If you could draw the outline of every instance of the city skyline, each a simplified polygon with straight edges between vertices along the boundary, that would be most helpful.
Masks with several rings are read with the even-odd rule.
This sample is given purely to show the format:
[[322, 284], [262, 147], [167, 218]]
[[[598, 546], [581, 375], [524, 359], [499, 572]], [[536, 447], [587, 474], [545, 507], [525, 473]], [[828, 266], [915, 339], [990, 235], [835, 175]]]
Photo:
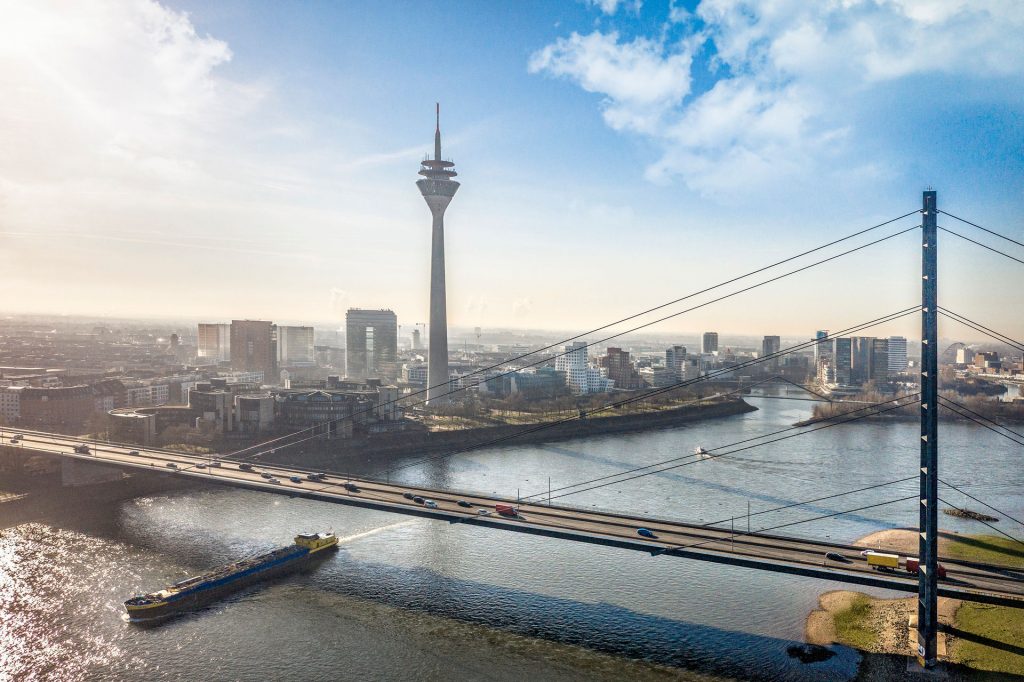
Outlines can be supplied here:
[[[448, 316], [451, 327], [588, 328], [732, 276], [916, 207], [920, 188], [933, 183], [942, 206], [1005, 230], [1022, 207], [1019, 110], [1020, 55], [1009, 47], [1021, 20], [992, 6], [958, 10], [863, 6], [853, 19], [826, 9], [745, 17], [789, 85], [774, 91], [756, 69], [744, 80], [730, 73], [753, 62], [736, 17], [710, 1], [668, 13], [654, 7], [524, 4], [501, 44], [484, 50], [488, 27], [497, 10], [460, 5], [465, 19], [442, 58], [447, 78], [402, 75], [415, 57], [400, 41], [443, 25], [443, 13], [416, 6], [400, 19], [365, 5], [312, 12], [183, 2], [54, 9], [42, 5], [17, 9], [3, 36], [12, 67], [0, 72], [13, 95], [0, 109], [9, 153], [0, 167], [5, 247], [14, 256], [1, 279], [10, 290], [34, 293], [9, 300], [6, 312], [205, 318], [249, 317], [341, 325], [347, 307], [389, 307], [410, 324], [427, 320], [428, 239], [409, 168], [427, 152], [425, 119], [435, 100], [449, 102], [448, 144], [473, 183], [452, 223], [461, 236], [448, 250]], [[874, 315], [879, 300], [916, 301], [917, 246], [910, 234], [774, 287], [661, 326], [665, 332], [714, 327], [724, 332], [789, 334], [818, 327], [839, 328]], [[943, 234], [941, 301], [952, 309], [969, 309], [1018, 336], [1024, 321], [1003, 315], [1009, 297], [991, 294], [991, 282], [1009, 281], [1011, 263]], [[909, 30], [905, 60], [883, 69], [880, 47], [842, 71], [862, 100], [841, 113], [821, 99], [835, 94], [809, 65], [817, 56], [833, 64], [858, 45], [851, 24], [870, 19], [877, 30]], [[742, 102], [743, 91], [754, 97], [726, 126], [747, 125], [762, 135], [708, 136], [709, 149], [697, 148], [682, 130]], [[275, 56], [272, 27], [284, 20], [308, 39]], [[964, 45], [939, 56], [923, 44], [924, 29], [937, 39], [962, 36]], [[961, 95], [955, 105], [925, 106], [953, 82]], [[746, 158], [777, 162], [770, 178], [743, 167]], [[780, 140], [802, 154], [797, 160], [771, 158]], [[189, 277], [171, 277], [150, 266], [158, 258]], [[730, 168], [737, 186], [728, 192], [714, 182]], [[814, 25], [836, 40], [829, 48], [815, 41]], [[786, 208], [764, 209], [764, 198], [779, 194]], [[888, 332], [917, 337], [912, 321]], [[880, 110], [905, 112], [899, 121], [881, 120]], [[783, 301], [800, 301], [799, 309], [776, 313]], [[961, 331], [945, 323], [941, 333], [957, 339]], [[233, 288], [259, 293], [239, 302]]]

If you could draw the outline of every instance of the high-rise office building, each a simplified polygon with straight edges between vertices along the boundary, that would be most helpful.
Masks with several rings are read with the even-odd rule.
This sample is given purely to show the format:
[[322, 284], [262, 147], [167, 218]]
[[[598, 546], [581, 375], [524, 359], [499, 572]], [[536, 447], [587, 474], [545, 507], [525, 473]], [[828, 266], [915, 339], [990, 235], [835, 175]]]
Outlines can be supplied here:
[[872, 351], [874, 337], [853, 337], [851, 345], [851, 383], [855, 385], [863, 384], [871, 379]]
[[683, 366], [686, 359], [687, 352], [685, 346], [679, 345], [675, 345], [665, 350], [666, 362], [666, 367], [669, 371], [671, 377], [677, 381], [683, 379], [685, 374]]
[[908, 368], [907, 349], [907, 338], [900, 336], [890, 336], [888, 340], [888, 369], [890, 374], [904, 372]]
[[835, 384], [846, 386], [853, 384], [852, 359], [852, 349], [853, 343], [851, 338], [841, 338], [834, 338], [833, 356], [832, 361], [834, 366]]
[[702, 354], [713, 353], [718, 351], [718, 346], [719, 340], [717, 332], [706, 332], [702, 334], [701, 351]]
[[197, 337], [197, 357], [209, 363], [225, 362], [231, 360], [230, 345], [230, 324], [210, 323], [199, 323]]
[[869, 379], [877, 383], [884, 383], [888, 381], [889, 373], [889, 340], [886, 338], [873, 338], [871, 346], [871, 362], [869, 374]]
[[417, 350], [421, 349], [421, 332], [417, 329], [413, 329], [411, 336], [411, 342], [413, 350]]
[[390, 310], [349, 309], [346, 315], [346, 375], [350, 378], [384, 378], [392, 380], [396, 379], [398, 374], [397, 353], [397, 316]]
[[828, 330], [818, 330], [815, 334], [816, 342], [814, 349], [814, 360], [816, 368], [826, 358], [831, 358], [832, 354], [832, 345], [828, 338]]
[[447, 336], [444, 231], [444, 213], [461, 184], [451, 179], [457, 175], [452, 161], [443, 160], [441, 154], [441, 136], [439, 126], [439, 107], [438, 103], [433, 158], [428, 157], [423, 160], [419, 173], [424, 177], [416, 182], [432, 214], [432, 236], [428, 368], [428, 402], [448, 401], [448, 386], [449, 378]]
[[238, 371], [263, 371], [265, 379], [276, 375], [276, 352], [273, 323], [269, 321], [241, 320], [232, 320], [230, 328], [230, 357], [232, 369]]
[[291, 367], [314, 366], [316, 362], [316, 357], [314, 339], [314, 328], [306, 326], [277, 326], [277, 364], [282, 367]]
[[[779, 352], [781, 347], [781, 341], [779, 336], [763, 336], [761, 358], [765, 358]], [[760, 363], [763, 372], [776, 372], [779, 366], [779, 361], [778, 356]]]

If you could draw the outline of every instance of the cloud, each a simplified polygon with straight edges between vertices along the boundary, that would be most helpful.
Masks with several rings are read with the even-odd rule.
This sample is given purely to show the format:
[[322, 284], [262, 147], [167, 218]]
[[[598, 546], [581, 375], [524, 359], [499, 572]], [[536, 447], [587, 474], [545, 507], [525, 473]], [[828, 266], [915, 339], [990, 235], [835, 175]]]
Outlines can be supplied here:
[[575, 81], [586, 91], [607, 95], [602, 104], [605, 122], [614, 129], [654, 134], [661, 127], [664, 114], [680, 104], [690, 90], [691, 46], [687, 43], [676, 45], [674, 50], [667, 52], [662, 42], [641, 37], [627, 43], [619, 43], [619, 35], [615, 32], [606, 34], [596, 31], [584, 37], [574, 32], [567, 38], [561, 38], [531, 56], [528, 66], [530, 73], [543, 72]]
[[263, 86], [232, 81], [219, 75], [217, 70], [232, 59], [232, 53], [224, 41], [198, 34], [188, 16], [150, 0], [129, 2], [56, 3], [46, 2], [22, 3], [8, 7], [0, 27], [0, 90], [5, 94], [0, 109], [0, 136], [5, 152], [0, 159], [0, 196], [13, 201], [38, 201], [40, 192], [60, 191], [63, 200], [73, 200], [76, 193], [147, 191], [159, 182], [177, 186], [208, 182], [215, 176], [209, 167], [221, 138], [266, 95]]
[[618, 11], [619, 6], [627, 6], [632, 9], [635, 13], [639, 13], [642, 6], [642, 0], [633, 0], [631, 3], [624, 0], [587, 0], [588, 5], [599, 8], [604, 14], [613, 15]]
[[[1024, 16], [1011, 2], [954, 0], [848, 0], [841, 2], [703, 0], [692, 13], [671, 11], [669, 23], [659, 28], [658, 38], [639, 36], [625, 43], [615, 31], [566, 36], [532, 54], [528, 64], [529, 71], [569, 79], [587, 91], [604, 95], [601, 105], [604, 120], [614, 130], [638, 133], [655, 142], [662, 156], [647, 169], [646, 176], [657, 183], [678, 179], [700, 193], [721, 197], [784, 186], [795, 178], [812, 178], [828, 170], [857, 129], [853, 111], [882, 84], [914, 76], [948, 74], [972, 78], [997, 78], [1024, 73], [1024, 50], [1019, 49]], [[696, 56], [709, 71], [710, 84], [696, 93], [692, 92]], [[682, 30], [683, 39], [671, 43], [665, 36]], [[870, 169], [851, 167], [851, 174], [870, 173]]]

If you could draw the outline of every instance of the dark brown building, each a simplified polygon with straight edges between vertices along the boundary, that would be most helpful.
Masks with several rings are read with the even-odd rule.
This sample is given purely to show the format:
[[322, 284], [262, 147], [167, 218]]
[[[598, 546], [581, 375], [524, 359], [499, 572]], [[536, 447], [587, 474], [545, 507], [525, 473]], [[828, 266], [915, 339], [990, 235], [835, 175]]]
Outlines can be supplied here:
[[27, 387], [21, 392], [20, 403], [20, 424], [41, 429], [74, 430], [81, 429], [96, 410], [96, 402], [94, 394], [90, 386], [79, 386], [48, 388]]
[[608, 378], [614, 381], [614, 388], [630, 390], [635, 390], [642, 387], [643, 383], [639, 374], [631, 362], [630, 353], [619, 348], [609, 347], [605, 356], [599, 358], [600, 366], [607, 369]]
[[230, 344], [231, 366], [234, 371], [264, 371], [264, 382], [275, 383], [276, 365], [276, 349], [274, 339], [274, 327], [272, 321], [232, 320], [230, 332]]

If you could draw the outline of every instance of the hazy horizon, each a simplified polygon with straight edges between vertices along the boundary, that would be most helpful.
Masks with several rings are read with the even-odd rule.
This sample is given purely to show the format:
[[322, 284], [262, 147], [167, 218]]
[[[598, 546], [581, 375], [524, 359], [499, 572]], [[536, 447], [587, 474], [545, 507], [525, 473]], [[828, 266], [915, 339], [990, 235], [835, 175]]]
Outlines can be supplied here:
[[[996, 4], [917, 3], [745, 11], [711, 0], [659, 7], [637, 3], [562, 3], [410, 5], [400, 14], [368, 2], [318, 7], [143, 0], [135, 2], [15, 5], [0, 28], [0, 77], [6, 96], [0, 107], [0, 238], [8, 257], [1, 277], [11, 312], [221, 320], [252, 318], [303, 323], [343, 319], [347, 307], [391, 308], [408, 324], [427, 321], [430, 217], [414, 183], [419, 160], [432, 146], [434, 103], [440, 101], [444, 156], [454, 159], [462, 186], [446, 215], [448, 318], [452, 327], [589, 328], [671, 300], [921, 207], [921, 189], [934, 185], [942, 209], [1018, 237], [1024, 190], [1020, 31], [1023, 17]], [[669, 336], [703, 328], [756, 336], [848, 327], [919, 302], [919, 235], [913, 232], [658, 326]], [[1019, 339], [1024, 334], [1024, 316], [1012, 314], [1019, 265], [948, 234], [940, 235], [941, 304]], [[913, 215], [895, 225], [737, 284], [736, 289], [916, 223]], [[876, 332], [917, 337], [918, 322], [909, 317]], [[443, 36], [445, 44], [425, 62], [422, 35]], [[943, 319], [940, 333], [956, 337], [957, 327]], [[944, 215], [939, 225], [970, 231]]]

